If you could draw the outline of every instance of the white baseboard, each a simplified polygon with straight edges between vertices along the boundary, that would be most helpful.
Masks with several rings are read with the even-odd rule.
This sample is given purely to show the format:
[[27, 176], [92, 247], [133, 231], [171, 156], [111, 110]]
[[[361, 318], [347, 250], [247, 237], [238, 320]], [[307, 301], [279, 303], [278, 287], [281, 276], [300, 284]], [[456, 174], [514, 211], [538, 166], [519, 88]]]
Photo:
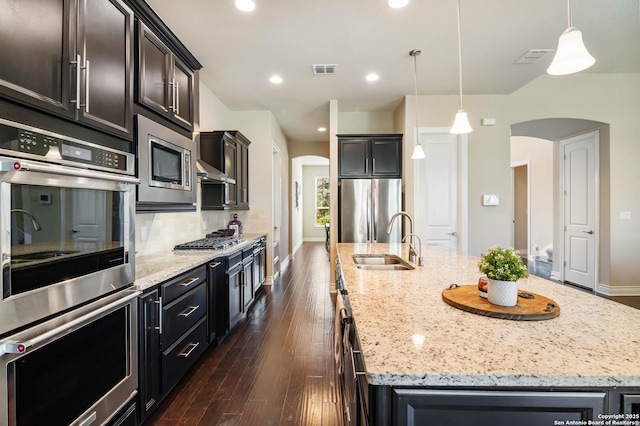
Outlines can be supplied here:
[[602, 295], [611, 296], [640, 296], [640, 286], [611, 286], [603, 284], [598, 284], [597, 289], [597, 293]]
[[303, 242], [302, 240], [294, 247], [292, 252], [295, 257], [295, 253], [301, 248]]
[[550, 278], [551, 280], [560, 281], [561, 277], [560, 276], [560, 272], [558, 271], [552, 270], [551, 273]]
[[307, 237], [303, 238], [304, 243], [305, 242], [322, 242], [326, 241], [326, 238], [318, 237]]
[[284, 273], [289, 265], [290, 261], [290, 257], [288, 256], [281, 262], [280, 273], [282, 275]]

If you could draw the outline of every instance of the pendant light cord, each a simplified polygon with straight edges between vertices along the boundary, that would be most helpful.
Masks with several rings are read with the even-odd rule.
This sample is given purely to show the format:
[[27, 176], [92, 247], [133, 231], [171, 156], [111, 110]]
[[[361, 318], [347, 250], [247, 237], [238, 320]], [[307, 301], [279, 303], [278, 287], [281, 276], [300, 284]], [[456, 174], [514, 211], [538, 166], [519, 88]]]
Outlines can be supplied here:
[[419, 50], [414, 50], [411, 52], [414, 60], [414, 77], [415, 99], [415, 114], [416, 136], [416, 140], [415, 144], [419, 144], [419, 139], [418, 116], [418, 94], [417, 71], [417, 56], [422, 52]]
[[567, 7], [568, 11], [567, 15], [568, 19], [568, 28], [571, 28], [572, 24], [571, 15], [571, 9], [570, 0], [567, 0]]
[[460, 110], [462, 110], [462, 70], [461, 47], [461, 40], [460, 17], [460, 0], [457, 0], [457, 20], [458, 42], [458, 51], [459, 73], [459, 96]]

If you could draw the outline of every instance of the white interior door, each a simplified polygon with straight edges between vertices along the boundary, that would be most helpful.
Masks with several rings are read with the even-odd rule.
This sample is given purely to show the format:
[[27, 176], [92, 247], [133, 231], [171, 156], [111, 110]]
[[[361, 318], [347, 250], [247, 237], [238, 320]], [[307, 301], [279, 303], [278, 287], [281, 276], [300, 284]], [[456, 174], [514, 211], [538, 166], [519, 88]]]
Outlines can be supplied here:
[[428, 242], [447, 246], [454, 249], [458, 246], [457, 235], [458, 214], [457, 209], [458, 196], [457, 169], [458, 158], [457, 147], [457, 137], [448, 133], [426, 134], [422, 133], [421, 142], [427, 158], [416, 161], [415, 166], [416, 173], [415, 212], [416, 232], [424, 243]]
[[104, 237], [106, 233], [106, 192], [102, 191], [74, 189], [73, 192], [73, 210], [72, 239], [78, 241], [104, 241]]
[[597, 132], [593, 132], [562, 141], [564, 156], [564, 260], [564, 280], [591, 289], [595, 289], [596, 272], [597, 224], [596, 216], [597, 194]]

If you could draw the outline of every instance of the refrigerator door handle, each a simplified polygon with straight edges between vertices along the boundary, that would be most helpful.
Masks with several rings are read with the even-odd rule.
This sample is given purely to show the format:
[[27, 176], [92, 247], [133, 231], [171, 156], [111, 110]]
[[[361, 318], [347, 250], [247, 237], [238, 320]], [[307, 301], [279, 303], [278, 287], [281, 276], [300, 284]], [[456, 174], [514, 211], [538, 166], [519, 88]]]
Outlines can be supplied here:
[[377, 204], [378, 200], [376, 195], [378, 190], [377, 181], [378, 180], [372, 179], [370, 187], [371, 189], [370, 194], [370, 198], [371, 214], [369, 218], [371, 225], [372, 230], [369, 236], [369, 242], [376, 242], [378, 234], [377, 231]]
[[372, 202], [373, 190], [372, 183], [371, 180], [368, 186], [367, 197], [367, 219], [368, 217], [367, 226], [367, 236], [366, 241], [369, 242], [373, 241], [372, 234], [373, 236], [373, 224], [371, 220], [373, 216], [373, 207]]

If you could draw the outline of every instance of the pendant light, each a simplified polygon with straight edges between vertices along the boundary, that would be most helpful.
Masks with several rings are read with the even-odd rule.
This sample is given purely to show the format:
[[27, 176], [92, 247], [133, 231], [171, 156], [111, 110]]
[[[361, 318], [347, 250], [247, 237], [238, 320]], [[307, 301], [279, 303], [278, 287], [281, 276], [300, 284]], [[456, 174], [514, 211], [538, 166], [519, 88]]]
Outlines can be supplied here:
[[571, 13], [570, 0], [567, 0], [568, 18], [568, 28], [560, 35], [557, 50], [551, 65], [547, 68], [547, 73], [553, 75], [565, 75], [578, 72], [588, 68], [594, 64], [595, 60], [588, 52], [583, 42], [581, 31], [571, 25]]
[[416, 130], [414, 143], [414, 147], [411, 159], [420, 159], [425, 158], [425, 154], [419, 141], [418, 111], [418, 95], [417, 72], [417, 56], [421, 54], [420, 50], [415, 49], [409, 52], [410, 56], [412, 56], [414, 61], [414, 76], [415, 98], [415, 124]]
[[467, 114], [462, 107], [462, 75], [461, 42], [460, 15], [460, 0], [457, 0], [457, 20], [458, 42], [458, 51], [459, 73], [459, 102], [460, 108], [456, 114], [454, 122], [450, 132], [452, 134], [464, 134], [472, 132], [473, 130], [470, 125], [468, 119]]

